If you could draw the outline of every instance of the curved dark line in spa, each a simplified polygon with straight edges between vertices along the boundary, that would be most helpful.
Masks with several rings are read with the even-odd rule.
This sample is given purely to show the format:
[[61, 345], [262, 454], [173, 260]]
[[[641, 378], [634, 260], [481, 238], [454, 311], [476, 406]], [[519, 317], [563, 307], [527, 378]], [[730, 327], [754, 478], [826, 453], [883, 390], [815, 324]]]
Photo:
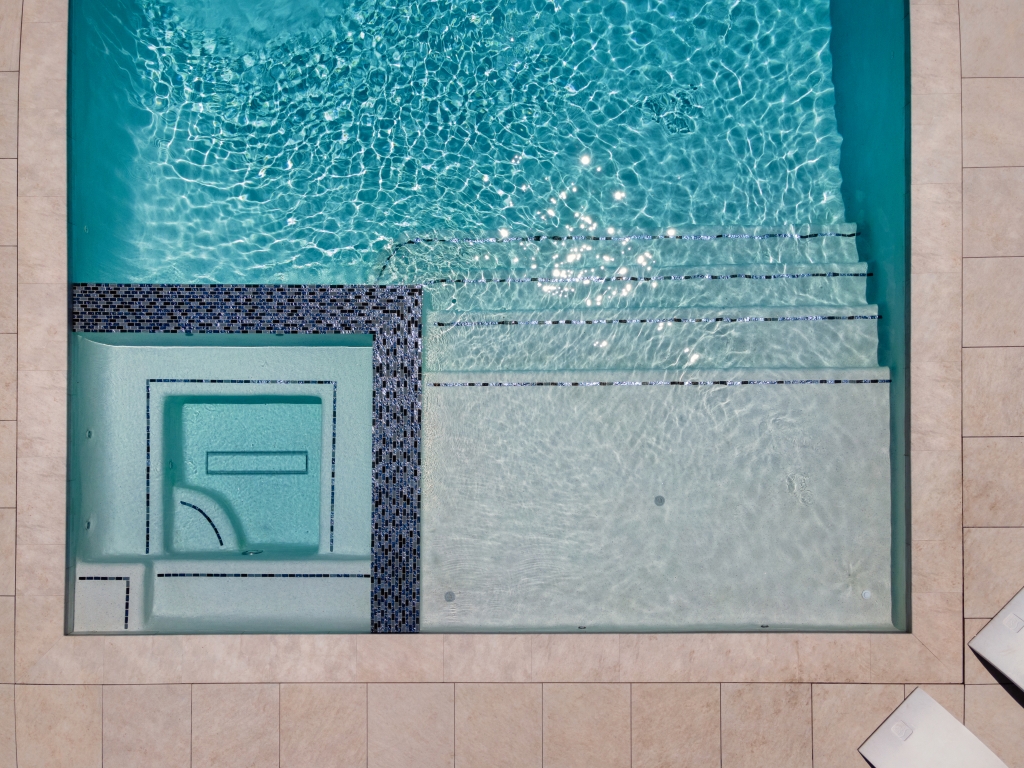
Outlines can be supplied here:
[[209, 515], [196, 505], [181, 500], [181, 505], [192, 508], [200, 513], [205, 518], [212, 528], [217, 537], [220, 547], [224, 546], [223, 540], [219, 531]]

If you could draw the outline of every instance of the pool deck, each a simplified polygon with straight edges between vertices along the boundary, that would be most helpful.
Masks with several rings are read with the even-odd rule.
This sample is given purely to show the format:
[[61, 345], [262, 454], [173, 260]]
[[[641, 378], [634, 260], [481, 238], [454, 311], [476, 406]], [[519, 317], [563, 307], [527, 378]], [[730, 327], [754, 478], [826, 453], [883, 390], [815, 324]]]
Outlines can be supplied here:
[[862, 766], [856, 747], [920, 684], [1011, 766], [1024, 766], [1024, 710], [964, 645], [1024, 584], [1024, 2], [1014, 0], [911, 1], [912, 91], [912, 276], [911, 409], [913, 634], [234, 636], [63, 636], [67, 334], [66, 162], [67, 0], [0, 0], [0, 766], [211, 766], [587, 766]]

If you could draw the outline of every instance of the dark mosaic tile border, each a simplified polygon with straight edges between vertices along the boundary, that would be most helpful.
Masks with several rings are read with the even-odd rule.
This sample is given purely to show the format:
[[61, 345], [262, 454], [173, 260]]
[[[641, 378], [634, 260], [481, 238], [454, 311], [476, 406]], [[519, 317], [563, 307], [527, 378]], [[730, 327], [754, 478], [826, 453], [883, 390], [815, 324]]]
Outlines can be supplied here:
[[224, 333], [344, 333], [373, 334], [374, 369], [373, 428], [373, 482], [371, 631], [378, 633], [418, 632], [419, 628], [420, 538], [420, 349], [422, 292], [419, 286], [168, 285], [71, 284], [71, 325], [74, 332]]
[[125, 597], [124, 620], [124, 629], [128, 630], [130, 602], [130, 577], [126, 576], [78, 576], [79, 581], [125, 581]]

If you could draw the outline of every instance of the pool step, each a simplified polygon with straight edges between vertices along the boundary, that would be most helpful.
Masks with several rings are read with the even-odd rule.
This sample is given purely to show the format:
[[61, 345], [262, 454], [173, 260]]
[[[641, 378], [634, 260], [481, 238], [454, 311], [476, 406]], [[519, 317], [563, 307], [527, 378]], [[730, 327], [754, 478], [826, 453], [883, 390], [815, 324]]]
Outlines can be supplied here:
[[627, 308], [745, 306], [785, 307], [824, 305], [858, 305], [866, 302], [867, 266], [863, 263], [846, 264], [829, 263], [818, 265], [780, 265], [776, 264], [716, 265], [704, 267], [661, 267], [642, 270], [622, 268], [609, 276], [592, 276], [581, 270], [549, 270], [543, 276], [528, 270], [482, 273], [477, 277], [441, 279], [423, 285], [427, 311], [468, 311], [518, 309], [555, 310], [565, 307], [616, 307]]
[[[856, 225], [845, 224], [796, 228], [753, 228], [713, 232], [705, 230], [687, 233], [627, 236], [608, 235], [601, 239], [554, 239], [549, 237], [500, 240], [496, 238], [436, 240], [432, 239], [399, 244], [389, 251], [378, 270], [381, 281], [413, 283], [519, 270], [536, 270], [541, 274], [553, 269], [587, 270], [595, 274], [611, 274], [623, 267], [645, 269], [723, 264], [817, 264], [830, 263], [853, 264], [859, 262]], [[598, 237], [587, 233], [586, 238]]]

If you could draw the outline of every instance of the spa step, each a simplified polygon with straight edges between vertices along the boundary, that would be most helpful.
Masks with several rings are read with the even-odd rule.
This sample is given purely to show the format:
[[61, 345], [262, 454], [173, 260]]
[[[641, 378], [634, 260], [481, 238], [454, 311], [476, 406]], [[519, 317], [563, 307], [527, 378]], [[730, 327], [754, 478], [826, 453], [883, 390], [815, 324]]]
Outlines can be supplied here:
[[533, 371], [740, 368], [763, 367], [802, 368], [841, 368], [877, 365], [877, 306], [866, 305], [854, 307], [814, 307], [767, 311], [763, 308], [743, 309], [620, 311], [608, 309], [551, 313], [430, 313], [424, 321], [424, 371]]
[[1007, 768], [1005, 763], [955, 717], [945, 710], [921, 688], [917, 688], [882, 724], [858, 750], [875, 768], [1000, 768]]
[[416, 283], [442, 278], [449, 279], [476, 275], [483, 271], [496, 272], [522, 269], [543, 271], [553, 268], [587, 269], [613, 272], [620, 267], [642, 263], [654, 267], [726, 264], [807, 264], [836, 263], [853, 264], [858, 262], [856, 226], [852, 224], [796, 228], [734, 229], [716, 232], [704, 231], [644, 239], [557, 240], [546, 237], [540, 240], [501, 241], [482, 239], [423, 240], [412, 244], [400, 243], [389, 251], [378, 270], [382, 282]]
[[970, 648], [1022, 690], [1024, 690], [1024, 590], [1021, 590], [969, 643]]
[[821, 305], [861, 305], [866, 303], [867, 266], [863, 263], [849, 264], [832, 263], [811, 266], [774, 264], [718, 265], [703, 267], [663, 268], [623, 267], [609, 275], [595, 276], [584, 270], [549, 270], [542, 276], [528, 270], [483, 273], [475, 278], [441, 279], [424, 285], [426, 311], [527, 310], [552, 310], [565, 307], [630, 307], [634, 308], [744, 306], [787, 307]]

